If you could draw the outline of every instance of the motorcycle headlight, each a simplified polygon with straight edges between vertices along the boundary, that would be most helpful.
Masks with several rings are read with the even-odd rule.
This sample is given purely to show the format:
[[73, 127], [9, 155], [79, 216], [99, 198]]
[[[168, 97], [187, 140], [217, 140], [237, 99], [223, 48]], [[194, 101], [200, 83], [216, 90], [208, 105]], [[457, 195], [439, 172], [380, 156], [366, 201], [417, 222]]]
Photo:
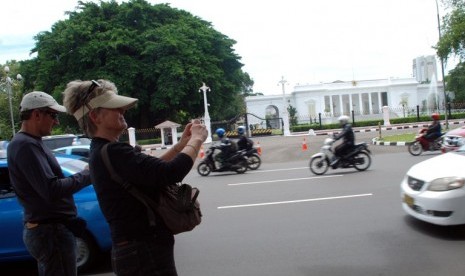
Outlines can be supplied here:
[[428, 190], [433, 191], [446, 191], [460, 188], [464, 186], [465, 184], [465, 179], [461, 177], [447, 177], [443, 178], [439, 178], [432, 181], [428, 188]]

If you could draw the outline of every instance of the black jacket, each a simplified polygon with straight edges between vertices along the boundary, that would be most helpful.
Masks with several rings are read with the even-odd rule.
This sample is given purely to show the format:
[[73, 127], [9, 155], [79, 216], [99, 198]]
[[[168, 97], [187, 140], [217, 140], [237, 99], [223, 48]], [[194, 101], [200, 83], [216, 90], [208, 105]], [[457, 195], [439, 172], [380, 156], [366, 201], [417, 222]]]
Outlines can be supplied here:
[[343, 138], [343, 143], [349, 145], [354, 145], [355, 141], [355, 136], [351, 126], [352, 125], [348, 123], [344, 125], [342, 131], [336, 135], [334, 137], [335, 140], [339, 140], [339, 139]]
[[[148, 222], [146, 207], [128, 192], [117, 182], [113, 181], [102, 159], [100, 152], [102, 147], [110, 141], [100, 138], [92, 139], [89, 165], [94, 187], [98, 198], [100, 207], [110, 227], [113, 242], [117, 243], [122, 241], [142, 239], [155, 232], [157, 236], [162, 237], [168, 242], [173, 242], [173, 237], [159, 217], [155, 229], [151, 229]], [[156, 197], [157, 193], [162, 186], [182, 181], [192, 168], [194, 161], [187, 155], [181, 152], [171, 160], [167, 161], [138, 152], [130, 145], [126, 143], [111, 143], [108, 147], [108, 154], [115, 171], [124, 179], [149, 196]]]

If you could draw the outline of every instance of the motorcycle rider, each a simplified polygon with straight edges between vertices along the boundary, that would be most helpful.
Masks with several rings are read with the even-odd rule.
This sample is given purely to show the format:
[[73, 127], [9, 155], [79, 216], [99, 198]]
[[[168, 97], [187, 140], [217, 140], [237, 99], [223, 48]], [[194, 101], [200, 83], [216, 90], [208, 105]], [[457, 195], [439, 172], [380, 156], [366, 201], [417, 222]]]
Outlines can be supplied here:
[[239, 136], [239, 140], [237, 142], [238, 150], [248, 150], [252, 149], [253, 145], [254, 142], [245, 135], [245, 127], [243, 126], [239, 126], [237, 130]]
[[219, 148], [221, 152], [217, 155], [222, 167], [226, 165], [225, 162], [231, 155], [231, 154], [236, 151], [235, 146], [225, 134], [226, 133], [224, 129], [222, 128], [218, 128], [215, 132], [220, 139], [220, 146]]
[[343, 138], [343, 142], [335, 148], [335, 157], [333, 161], [332, 161], [330, 165], [334, 166], [338, 163], [342, 156], [348, 152], [354, 147], [355, 141], [355, 136], [350, 123], [349, 122], [349, 117], [345, 115], [343, 115], [338, 118], [338, 120], [342, 128], [341, 132], [333, 136], [334, 140], [336, 141], [342, 138]]
[[429, 143], [429, 147], [431, 151], [434, 147], [433, 142], [442, 135], [441, 126], [441, 124], [439, 120], [440, 117], [438, 113], [433, 113], [430, 117], [434, 120], [433, 121], [428, 127], [424, 136], [425, 140], [426, 138]]

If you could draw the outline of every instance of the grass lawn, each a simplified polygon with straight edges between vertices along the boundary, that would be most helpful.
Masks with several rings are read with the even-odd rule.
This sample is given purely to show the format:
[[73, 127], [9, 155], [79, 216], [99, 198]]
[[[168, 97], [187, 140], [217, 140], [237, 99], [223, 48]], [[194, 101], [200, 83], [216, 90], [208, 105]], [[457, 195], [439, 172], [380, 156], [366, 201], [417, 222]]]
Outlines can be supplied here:
[[383, 136], [381, 140], [380, 138], [378, 141], [385, 142], [409, 142], [414, 141], [415, 137], [418, 134], [416, 133], [405, 133], [403, 134], [394, 135], [388, 136]]
[[[382, 139], [377, 140], [379, 141], [382, 142], [409, 142], [414, 141], [415, 137], [418, 133], [419, 132], [416, 132], [412, 133], [407, 133], [395, 135], [392, 135], [382, 136]], [[453, 129], [458, 128], [461, 126], [456, 126], [446, 130], [442, 130], [444, 133]]]

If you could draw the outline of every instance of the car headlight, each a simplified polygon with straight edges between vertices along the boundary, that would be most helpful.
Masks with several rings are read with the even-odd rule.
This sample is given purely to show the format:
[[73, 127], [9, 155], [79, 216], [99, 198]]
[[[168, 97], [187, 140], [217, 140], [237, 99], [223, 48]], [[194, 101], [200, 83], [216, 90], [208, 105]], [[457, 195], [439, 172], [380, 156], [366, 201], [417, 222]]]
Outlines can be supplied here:
[[465, 143], [465, 139], [464, 138], [460, 138], [457, 142], [457, 146], [463, 146]]
[[443, 178], [439, 178], [432, 181], [428, 188], [428, 190], [433, 191], [446, 191], [460, 188], [464, 186], [465, 184], [465, 179], [460, 177], [447, 177]]

